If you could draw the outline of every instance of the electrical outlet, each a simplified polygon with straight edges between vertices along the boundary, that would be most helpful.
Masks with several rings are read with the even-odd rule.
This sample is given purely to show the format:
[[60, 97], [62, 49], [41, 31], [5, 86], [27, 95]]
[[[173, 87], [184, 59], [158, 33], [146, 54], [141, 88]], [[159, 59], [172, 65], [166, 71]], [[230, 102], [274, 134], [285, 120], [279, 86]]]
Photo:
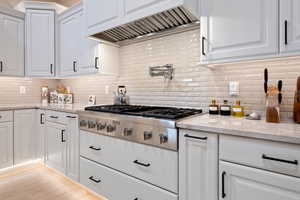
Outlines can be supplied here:
[[106, 85], [105, 88], [105, 94], [109, 94], [109, 89], [110, 89], [108, 85]]
[[22, 94], [26, 94], [26, 86], [20, 86], [19, 89], [19, 93]]
[[239, 82], [235, 81], [230, 81], [229, 84], [229, 95], [232, 96], [238, 96], [239, 94]]

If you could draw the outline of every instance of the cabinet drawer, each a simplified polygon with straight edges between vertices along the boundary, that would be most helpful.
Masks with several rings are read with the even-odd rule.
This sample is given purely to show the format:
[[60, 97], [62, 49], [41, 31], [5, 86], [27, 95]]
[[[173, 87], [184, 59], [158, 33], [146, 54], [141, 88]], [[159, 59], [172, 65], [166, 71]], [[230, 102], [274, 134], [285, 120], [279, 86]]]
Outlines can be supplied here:
[[149, 146], [109, 137], [83, 131], [80, 132], [80, 148], [81, 156], [118, 170], [158, 186], [173, 192], [178, 193], [178, 152], [171, 151]]
[[220, 159], [226, 161], [232, 162], [255, 167], [281, 173], [290, 175], [300, 177], [300, 145], [296, 145], [292, 144], [275, 142], [253, 139], [238, 137], [230, 136], [226, 136], [222, 135], [220, 138]]
[[8, 122], [13, 121], [13, 111], [0, 111], [0, 123], [3, 122]]
[[76, 115], [62, 112], [52, 111], [46, 111], [46, 121], [57, 123], [64, 124], [68, 124], [68, 120], [71, 118], [76, 118]]
[[104, 196], [109, 199], [114, 200], [131, 200], [135, 199], [152, 200], [156, 199], [159, 200], [178, 200], [178, 196], [159, 188], [136, 179], [124, 174], [82, 158], [80, 160], [80, 183], [84, 185], [99, 194]]

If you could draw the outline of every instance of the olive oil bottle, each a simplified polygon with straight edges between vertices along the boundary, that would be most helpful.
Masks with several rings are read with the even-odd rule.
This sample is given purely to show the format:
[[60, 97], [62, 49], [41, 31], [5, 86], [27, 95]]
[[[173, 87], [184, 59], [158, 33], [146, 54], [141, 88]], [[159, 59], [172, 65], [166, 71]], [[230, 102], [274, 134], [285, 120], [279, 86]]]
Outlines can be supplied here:
[[241, 106], [241, 104], [240, 100], [237, 100], [235, 105], [233, 106], [232, 107], [232, 115], [235, 117], [244, 117], [244, 107]]

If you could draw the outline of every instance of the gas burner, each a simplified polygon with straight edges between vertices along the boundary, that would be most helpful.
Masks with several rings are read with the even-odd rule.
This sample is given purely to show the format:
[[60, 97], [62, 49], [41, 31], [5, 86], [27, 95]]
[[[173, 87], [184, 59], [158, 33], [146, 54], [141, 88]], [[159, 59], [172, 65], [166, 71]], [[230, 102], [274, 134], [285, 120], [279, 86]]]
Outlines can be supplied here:
[[98, 106], [86, 107], [85, 109], [86, 111], [105, 112], [119, 114], [131, 115], [147, 117], [176, 120], [179, 119], [193, 115], [202, 113], [202, 110], [196, 109], [179, 108], [169, 107], [144, 106], [140, 105], [105, 105], [103, 106]]

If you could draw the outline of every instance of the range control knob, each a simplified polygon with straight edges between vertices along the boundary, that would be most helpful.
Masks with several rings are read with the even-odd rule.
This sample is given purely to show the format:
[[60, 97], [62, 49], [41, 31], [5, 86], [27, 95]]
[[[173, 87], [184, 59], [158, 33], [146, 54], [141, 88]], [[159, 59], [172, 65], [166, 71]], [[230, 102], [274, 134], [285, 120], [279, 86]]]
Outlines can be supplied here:
[[112, 125], [107, 125], [106, 129], [107, 127], [107, 130], [108, 133], [115, 131], [116, 130], [116, 126]]
[[133, 133], [133, 129], [131, 128], [124, 128], [123, 133], [124, 136], [127, 137], [132, 135]]
[[86, 127], [87, 125], [87, 124], [86, 120], [80, 120], [80, 127]]
[[159, 135], [160, 139], [160, 144], [163, 144], [168, 142], [168, 135], [162, 134]]
[[90, 129], [94, 129], [96, 126], [96, 122], [94, 121], [88, 121], [88, 128]]
[[102, 130], [106, 128], [106, 123], [99, 123], [98, 121], [97, 126], [97, 130]]
[[153, 133], [150, 131], [144, 131], [144, 140], [148, 140], [152, 138]]

